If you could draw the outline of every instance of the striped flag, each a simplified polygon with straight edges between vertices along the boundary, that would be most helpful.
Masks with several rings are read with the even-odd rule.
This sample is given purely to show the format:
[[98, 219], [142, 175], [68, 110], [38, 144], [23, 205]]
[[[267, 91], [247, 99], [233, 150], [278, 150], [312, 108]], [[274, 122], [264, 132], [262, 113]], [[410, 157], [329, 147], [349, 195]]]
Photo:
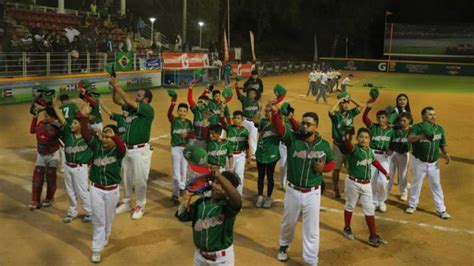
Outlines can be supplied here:
[[3, 89], [2, 92], [2, 96], [3, 98], [8, 97], [14, 96], [13, 95], [13, 90], [11, 89]]
[[224, 63], [228, 61], [229, 61], [229, 50], [228, 46], [227, 37], [225, 29], [224, 30]]

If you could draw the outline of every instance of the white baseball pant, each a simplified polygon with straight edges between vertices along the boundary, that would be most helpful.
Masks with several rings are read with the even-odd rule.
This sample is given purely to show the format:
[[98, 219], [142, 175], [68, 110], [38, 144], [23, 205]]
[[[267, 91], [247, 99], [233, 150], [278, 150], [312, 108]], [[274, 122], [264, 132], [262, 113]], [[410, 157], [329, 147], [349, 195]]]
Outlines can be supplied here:
[[243, 194], [244, 178], [245, 166], [246, 160], [246, 156], [245, 152], [240, 152], [242, 153], [234, 154], [233, 155], [233, 163], [234, 161], [233, 169], [234, 173], [236, 173], [240, 179], [240, 184], [237, 188], [241, 196]]
[[257, 150], [258, 138], [258, 130], [255, 125], [253, 121], [246, 119], [244, 119], [242, 125], [248, 130], [249, 134], [249, 142], [250, 154], [252, 157], [255, 156], [256, 148]]
[[[197, 266], [212, 266], [216, 265], [229, 266], [233, 266], [235, 262], [233, 245], [232, 244], [229, 248], [222, 250], [214, 252], [210, 252], [210, 253], [214, 253], [217, 255], [215, 261], [208, 260], [202, 256], [199, 250], [195, 248], [194, 259], [194, 265]], [[224, 252], [225, 256], [218, 256]]]
[[398, 178], [399, 189], [401, 196], [408, 196], [408, 174], [409, 158], [409, 153], [403, 153], [393, 152], [391, 159], [390, 169], [389, 174], [391, 178], [388, 183], [387, 193], [390, 193], [395, 179], [395, 173], [397, 170]]
[[60, 160], [59, 150], [51, 154], [46, 155], [42, 155], [38, 153], [37, 154], [36, 163], [35, 161], [35, 166], [49, 167], [53, 168], [57, 168]]
[[287, 146], [282, 142], [280, 142], [279, 148], [280, 158], [280, 162], [279, 160], [280, 166], [280, 180], [281, 184], [285, 184], [286, 183], [287, 175]]
[[115, 189], [107, 191], [91, 186], [92, 220], [93, 233], [92, 240], [92, 252], [101, 252], [104, 248], [105, 243], [107, 242], [112, 230], [112, 225], [115, 215], [115, 209], [118, 202], [120, 196], [119, 187]]
[[172, 192], [174, 196], [179, 196], [179, 190], [183, 190], [185, 189], [187, 174], [188, 163], [186, 159], [184, 157], [183, 150], [184, 152], [184, 147], [178, 146], [174, 146], [176, 147], [171, 147], [172, 162], [173, 172], [173, 192]]
[[435, 207], [438, 212], [442, 212], [446, 211], [446, 207], [444, 203], [444, 198], [443, 191], [441, 186], [440, 177], [440, 171], [438, 161], [431, 163], [423, 162], [412, 155], [412, 181], [410, 197], [409, 202], [409, 206], [416, 208], [418, 204], [423, 182], [424, 177], [427, 176], [432, 194]]
[[[388, 181], [384, 174], [378, 170], [373, 166], [371, 166], [371, 180], [373, 197], [373, 201], [376, 206], [378, 206], [380, 202], [384, 202], [388, 197], [389, 191], [387, 191]], [[386, 171], [389, 170], [390, 164], [390, 156], [386, 154], [375, 154], [375, 159], [379, 161], [382, 166]]]
[[146, 200], [147, 182], [150, 170], [152, 152], [149, 144], [145, 144], [145, 146], [140, 148], [132, 149], [128, 149], [125, 156], [123, 160], [122, 166], [124, 167], [124, 172], [125, 195], [122, 202], [130, 204], [131, 196], [134, 187], [135, 188], [136, 200], [136, 204], [143, 207], [146, 205]]
[[76, 217], [78, 215], [77, 208], [77, 204], [79, 200], [83, 208], [86, 215], [91, 215], [91, 200], [90, 196], [89, 187], [88, 173], [89, 169], [88, 165], [84, 165], [73, 168], [67, 165], [66, 164], [64, 174], [64, 179], [66, 191], [69, 199], [70, 205], [69, 204], [68, 215]]
[[305, 263], [312, 265], [318, 265], [318, 259], [320, 236], [319, 220], [320, 214], [320, 202], [321, 198], [320, 189], [305, 193], [298, 191], [287, 185], [285, 195], [284, 202], [283, 219], [280, 228], [280, 238], [279, 242], [280, 246], [288, 246], [294, 238], [295, 228], [298, 221], [299, 215], [302, 211], [303, 231], [303, 258]]
[[360, 197], [360, 202], [362, 206], [364, 215], [367, 216], [373, 216], [375, 212], [375, 207], [373, 203], [372, 194], [372, 187], [370, 183], [364, 184], [358, 183], [352, 180], [348, 176], [345, 181], [345, 204], [344, 208], [346, 211], [353, 212]]

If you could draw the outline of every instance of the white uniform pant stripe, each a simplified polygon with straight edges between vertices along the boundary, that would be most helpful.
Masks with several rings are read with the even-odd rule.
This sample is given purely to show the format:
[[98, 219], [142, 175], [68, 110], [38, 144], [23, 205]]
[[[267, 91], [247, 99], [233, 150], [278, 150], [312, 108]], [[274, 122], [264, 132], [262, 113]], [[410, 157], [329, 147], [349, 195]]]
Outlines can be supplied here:
[[78, 201], [80, 202], [84, 210], [86, 215], [91, 215], [91, 202], [89, 188], [89, 184], [88, 175], [89, 167], [86, 165], [73, 168], [65, 164], [64, 178], [65, 186], [67, 194], [69, 199], [70, 205], [69, 204], [68, 214], [72, 216], [78, 216], [77, 205]]
[[423, 182], [425, 176], [427, 176], [432, 194], [435, 207], [437, 211], [442, 212], [446, 211], [443, 192], [440, 181], [440, 171], [439, 166], [437, 161], [432, 163], [427, 163], [420, 160], [413, 156], [412, 157], [412, 182], [410, 198], [409, 202], [409, 206], [416, 208], [418, 204]]
[[242, 152], [238, 154], [233, 154], [233, 160], [234, 166], [233, 171], [237, 174], [240, 179], [240, 183], [241, 182], [237, 189], [242, 196], [243, 192], [244, 180], [245, 179], [244, 175], [245, 170], [246, 156], [245, 152]]
[[290, 244], [294, 238], [295, 228], [300, 214], [302, 211], [303, 231], [303, 256], [304, 262], [313, 265], [318, 264], [318, 259], [320, 236], [319, 220], [320, 214], [320, 202], [321, 198], [320, 189], [305, 193], [303, 193], [287, 186], [284, 201], [283, 219], [280, 229], [280, 246], [286, 246]]
[[92, 244], [92, 252], [100, 252], [103, 250], [105, 243], [108, 239], [111, 233], [112, 228], [112, 224], [115, 216], [115, 209], [119, 199], [120, 194], [118, 187], [116, 189], [108, 191], [102, 190], [92, 186], [91, 189], [92, 213], [92, 225], [93, 229]]
[[280, 158], [281, 158], [279, 162], [280, 164], [280, 180], [281, 184], [285, 184], [283, 183], [286, 182], [287, 176], [287, 147], [284, 143], [280, 142], [279, 149], [280, 154]]
[[391, 159], [390, 169], [389, 173], [391, 178], [388, 183], [388, 188], [387, 190], [390, 194], [393, 183], [395, 179], [395, 172], [397, 172], [398, 177], [399, 189], [401, 196], [408, 196], [408, 175], [409, 157], [410, 159], [409, 153], [403, 153], [393, 152]]
[[145, 206], [146, 202], [147, 181], [149, 176], [152, 152], [148, 143], [144, 147], [135, 149], [128, 149], [122, 163], [124, 177], [125, 191], [125, 196], [122, 202], [129, 203], [130, 201], [132, 191], [135, 191], [137, 205]]
[[179, 189], [183, 190], [185, 189], [187, 173], [188, 164], [186, 159], [184, 157], [183, 150], [184, 152], [184, 147], [178, 146], [176, 147], [172, 147], [171, 150], [172, 161], [173, 173], [173, 195], [175, 196], [179, 196]]
[[255, 126], [254, 122], [246, 119], [244, 119], [242, 125], [248, 130], [249, 134], [249, 138], [250, 154], [252, 156], [254, 156], [257, 148], [257, 144], [258, 140], [257, 141], [258, 134], [258, 130]]
[[[388, 197], [389, 192], [387, 190], [388, 185], [388, 181], [383, 173], [378, 170], [373, 166], [371, 166], [371, 174], [372, 172], [371, 180], [373, 197], [373, 201], [377, 206], [380, 202], [384, 202]], [[388, 171], [390, 167], [390, 157], [386, 155], [375, 154], [375, 159], [379, 161], [383, 168]]]

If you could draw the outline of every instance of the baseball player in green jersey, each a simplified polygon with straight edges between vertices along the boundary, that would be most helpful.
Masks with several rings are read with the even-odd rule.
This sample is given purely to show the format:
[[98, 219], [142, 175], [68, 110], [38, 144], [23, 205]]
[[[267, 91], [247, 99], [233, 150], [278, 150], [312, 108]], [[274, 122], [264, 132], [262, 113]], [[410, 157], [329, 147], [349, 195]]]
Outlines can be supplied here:
[[408, 136], [408, 141], [412, 143], [412, 182], [409, 205], [405, 212], [411, 214], [415, 212], [418, 204], [424, 177], [427, 176], [429, 181], [430, 187], [432, 193], [437, 215], [443, 219], [448, 219], [451, 217], [446, 211], [446, 207], [444, 203], [444, 197], [440, 179], [440, 171], [438, 162], [439, 150], [443, 152], [447, 165], [451, 159], [448, 153], [447, 148], [446, 138], [444, 130], [440, 125], [436, 123], [436, 113], [434, 107], [424, 107], [421, 112], [423, 123], [414, 124]]
[[[280, 157], [280, 175], [279, 180], [280, 178], [280, 189], [285, 190], [287, 181], [287, 148], [284, 142], [280, 141], [279, 149]], [[291, 128], [287, 130], [293, 130], [294, 128], [298, 128], [297, 122], [295, 121], [293, 117], [294, 113], [294, 108], [288, 105], [288, 108], [286, 116], [282, 117], [285, 122], [285, 126], [287, 126], [291, 124]]]
[[321, 193], [320, 186], [322, 182], [322, 173], [331, 171], [335, 165], [329, 143], [321, 137], [317, 131], [319, 120], [318, 115], [313, 112], [308, 112], [303, 115], [301, 125], [292, 131], [285, 127], [275, 105], [272, 106], [272, 122], [275, 128], [277, 134], [287, 146], [288, 174], [284, 202], [283, 219], [280, 227], [279, 252], [276, 258], [280, 261], [285, 261], [289, 259], [287, 252], [289, 246], [294, 238], [294, 233], [299, 215], [302, 211], [303, 231], [303, 259], [306, 264], [313, 265], [318, 265], [319, 241], [320, 235], [319, 222]]
[[246, 95], [242, 95], [241, 89], [236, 82], [235, 88], [236, 94], [242, 106], [243, 118], [244, 116], [243, 126], [247, 129], [249, 133], [249, 137], [250, 153], [253, 159], [255, 157], [255, 153], [257, 148], [257, 144], [258, 130], [254, 123], [254, 119], [257, 114], [261, 109], [258, 99], [258, 91], [254, 87], [250, 87], [247, 91]]
[[100, 104], [99, 105], [100, 94], [91, 91], [90, 85], [89, 81], [85, 80], [81, 80], [78, 85], [79, 92], [80, 92], [79, 96], [84, 100], [89, 103], [91, 107], [91, 111], [89, 115], [90, 122], [89, 126], [93, 129], [98, 131], [102, 131], [103, 127], [103, 121], [101, 113]]
[[140, 219], [143, 215], [145, 210], [146, 200], [147, 182], [150, 170], [152, 151], [149, 143], [150, 137], [151, 127], [154, 117], [154, 110], [150, 104], [153, 96], [150, 90], [139, 90], [136, 94], [135, 99], [128, 97], [120, 85], [116, 78], [110, 78], [110, 84], [113, 89], [113, 101], [130, 113], [126, 119], [126, 130], [123, 135], [123, 139], [126, 144], [127, 149], [127, 153], [123, 161], [124, 172], [125, 196], [117, 207], [117, 213], [129, 212], [131, 210], [130, 201], [132, 190], [136, 195], [136, 204], [132, 214], [132, 219]]
[[89, 122], [88, 115], [90, 111], [89, 105], [85, 105], [81, 108], [79, 121], [81, 125], [81, 134], [83, 138], [92, 151], [93, 156], [91, 169], [89, 178], [91, 183], [90, 193], [92, 210], [92, 225], [93, 229], [92, 242], [92, 255], [91, 260], [96, 263], [101, 261], [101, 252], [108, 243], [112, 228], [112, 224], [115, 216], [115, 208], [120, 197], [119, 186], [121, 179], [120, 173], [122, 160], [126, 152], [126, 147], [124, 143], [120, 138], [118, 134], [118, 128], [114, 125], [107, 125], [98, 137], [92, 134], [87, 126]]
[[[407, 201], [408, 197], [408, 174], [409, 156], [410, 144], [408, 141], [408, 136], [412, 122], [412, 117], [410, 113], [404, 112], [399, 116], [397, 120], [398, 127], [394, 127], [394, 135], [391, 141], [390, 148], [392, 152], [390, 167], [389, 174], [390, 172], [390, 176], [395, 177], [395, 170], [398, 172], [398, 182], [400, 193], [400, 199], [403, 201]], [[394, 178], [389, 180], [387, 191], [389, 194], [393, 184]]]
[[222, 99], [221, 92], [218, 90], [213, 90], [212, 93], [212, 99], [209, 101], [208, 106], [210, 113], [208, 120], [209, 120], [209, 125], [211, 126], [212, 125], [219, 124], [220, 120], [220, 114], [222, 111], [223, 104], [224, 106], [224, 116], [228, 124], [232, 123], [231, 122], [230, 116], [230, 112], [227, 105], [225, 105], [226, 103], [230, 101], [230, 99], [226, 99], [225, 103]]
[[194, 255], [194, 265], [235, 265], [233, 242], [233, 232], [236, 216], [240, 210], [242, 205], [241, 197], [236, 187], [240, 184], [238, 176], [231, 172], [226, 171], [221, 173], [216, 167], [208, 178], [212, 183], [212, 192], [210, 197], [203, 197], [195, 201], [186, 209], [186, 202], [183, 202], [176, 213], [176, 217], [183, 222], [192, 221], [193, 239], [196, 249]]
[[[280, 158], [279, 147], [280, 139], [275, 130], [272, 120], [272, 104], [268, 102], [264, 109], [265, 115], [262, 119], [260, 116], [256, 116], [254, 121], [256, 124], [259, 132], [259, 136], [257, 148], [255, 155], [256, 155], [258, 174], [258, 196], [255, 204], [257, 208], [270, 208], [272, 205], [272, 194], [274, 186], [274, 173], [277, 162]], [[267, 178], [267, 197], [263, 198], [264, 183], [265, 175]]]
[[[73, 121], [75, 113], [79, 110], [77, 104], [73, 101], [71, 100], [67, 94], [64, 94], [60, 95], [59, 100], [61, 103], [60, 109], [63, 115], [67, 122]], [[61, 162], [60, 172], [64, 173], [65, 165], [66, 161], [65, 159], [64, 144], [61, 138], [60, 141], [60, 164]]]
[[126, 124], [127, 124], [126, 120], [128, 116], [128, 112], [124, 110], [122, 110], [122, 114], [117, 113], [113, 112], [103, 103], [102, 99], [98, 99], [101, 106], [101, 110], [103, 110], [109, 118], [117, 123], [118, 131], [119, 129], [119, 134], [123, 141], [123, 136], [126, 131]]
[[168, 112], [168, 119], [171, 124], [171, 150], [173, 173], [173, 187], [171, 200], [176, 203], [180, 202], [181, 198], [185, 193], [185, 189], [188, 164], [184, 157], [183, 150], [190, 142], [190, 140], [194, 138], [193, 123], [188, 119], [186, 117], [188, 113], [188, 105], [184, 103], [180, 103], [178, 106], [178, 117], [173, 116], [173, 111], [176, 104], [176, 97], [173, 97]]
[[83, 138], [81, 134], [81, 126], [78, 120], [74, 118], [78, 109], [73, 113], [66, 112], [69, 116], [69, 120], [66, 119], [62, 112], [56, 99], [53, 100], [52, 104], [59, 122], [61, 126], [60, 130], [62, 134], [63, 138], [65, 154], [65, 166], [64, 179], [66, 190], [70, 203], [68, 211], [63, 220], [64, 223], [69, 223], [78, 216], [77, 207], [78, 200], [80, 202], [85, 212], [82, 221], [87, 223], [91, 221], [91, 206], [88, 180], [89, 164], [92, 158], [92, 152]]
[[221, 138], [222, 133], [223, 129], [220, 124], [209, 125], [209, 138], [206, 143], [207, 147], [208, 158], [208, 162], [211, 166], [215, 166], [219, 167], [223, 172], [225, 168], [228, 159], [228, 165], [229, 169], [234, 169], [233, 160], [233, 150], [231, 144], [228, 140]]
[[352, 145], [350, 133], [345, 134], [345, 145], [348, 152], [347, 157], [348, 178], [345, 181], [345, 195], [344, 218], [345, 225], [343, 231], [344, 236], [351, 241], [355, 239], [352, 232], [351, 223], [352, 214], [360, 197], [362, 207], [370, 233], [368, 244], [377, 247], [383, 244], [387, 244], [387, 242], [379, 237], [376, 231], [374, 212], [375, 210], [372, 199], [371, 172], [373, 166], [382, 173], [389, 179], [386, 169], [377, 161], [372, 149], [370, 147], [370, 130], [366, 128], [360, 128], [357, 133], [357, 145]]
[[[345, 155], [346, 151], [344, 145], [343, 136], [344, 132], [349, 131], [354, 132], [354, 118], [361, 112], [363, 105], [355, 99], [350, 96], [347, 92], [339, 94], [338, 99], [333, 107], [329, 110], [328, 114], [332, 123], [332, 135], [333, 143], [332, 147], [334, 159], [336, 163], [335, 169], [333, 171], [332, 176], [334, 196], [336, 198], [340, 198], [339, 184], [340, 170], [346, 158]], [[352, 102], [356, 107], [350, 108]]]
[[236, 173], [240, 179], [241, 183], [237, 188], [240, 194], [243, 194], [244, 175], [246, 160], [249, 164], [250, 160], [249, 149], [249, 133], [247, 129], [243, 126], [243, 112], [239, 110], [235, 110], [232, 117], [233, 124], [229, 125], [225, 122], [225, 119], [221, 115], [221, 123], [227, 132], [227, 140], [231, 147], [233, 154], [233, 163], [234, 167], [230, 169]]
[[203, 127], [204, 117], [204, 113], [208, 112], [208, 107], [209, 97], [206, 95], [208, 90], [204, 90], [202, 94], [199, 96], [197, 105], [194, 101], [192, 96], [193, 92], [193, 88], [191, 85], [188, 89], [188, 93], [187, 97], [189, 106], [194, 116], [193, 121], [195, 136], [193, 143], [205, 148], [207, 136], [204, 134]]
[[226, 63], [224, 66], [223, 71], [225, 84], [227, 87], [230, 83], [230, 81], [232, 74], [232, 67], [230, 63]]
[[[387, 113], [385, 110], [381, 110], [376, 113], [377, 121], [379, 123], [373, 123], [368, 116], [369, 113], [372, 108], [372, 103], [368, 103], [363, 115], [363, 121], [370, 131], [371, 135], [370, 147], [375, 154], [375, 159], [380, 162], [384, 169], [390, 169], [390, 162], [391, 150], [389, 150], [391, 141], [394, 136], [394, 130], [389, 126]], [[388, 190], [388, 181], [382, 173], [374, 167], [372, 169], [372, 176], [371, 180], [374, 204], [380, 212], [385, 212], [387, 209], [385, 202], [390, 192]]]

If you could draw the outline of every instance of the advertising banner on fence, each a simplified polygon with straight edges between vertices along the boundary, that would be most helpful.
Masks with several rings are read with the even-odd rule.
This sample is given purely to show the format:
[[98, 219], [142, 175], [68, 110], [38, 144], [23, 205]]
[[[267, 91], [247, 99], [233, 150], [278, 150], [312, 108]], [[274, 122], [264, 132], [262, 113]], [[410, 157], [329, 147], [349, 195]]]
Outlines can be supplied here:
[[251, 76], [251, 71], [256, 67], [252, 64], [232, 64], [232, 76], [234, 79], [237, 75], [241, 75], [243, 78], [247, 78]]
[[209, 59], [208, 54], [202, 53], [162, 53], [163, 65], [165, 69], [179, 69], [200, 68], [204, 68], [209, 67]]
[[157, 59], [141, 59], [139, 60], [140, 70], [157, 70], [161, 68], [161, 63], [159, 58], [155, 58]]

